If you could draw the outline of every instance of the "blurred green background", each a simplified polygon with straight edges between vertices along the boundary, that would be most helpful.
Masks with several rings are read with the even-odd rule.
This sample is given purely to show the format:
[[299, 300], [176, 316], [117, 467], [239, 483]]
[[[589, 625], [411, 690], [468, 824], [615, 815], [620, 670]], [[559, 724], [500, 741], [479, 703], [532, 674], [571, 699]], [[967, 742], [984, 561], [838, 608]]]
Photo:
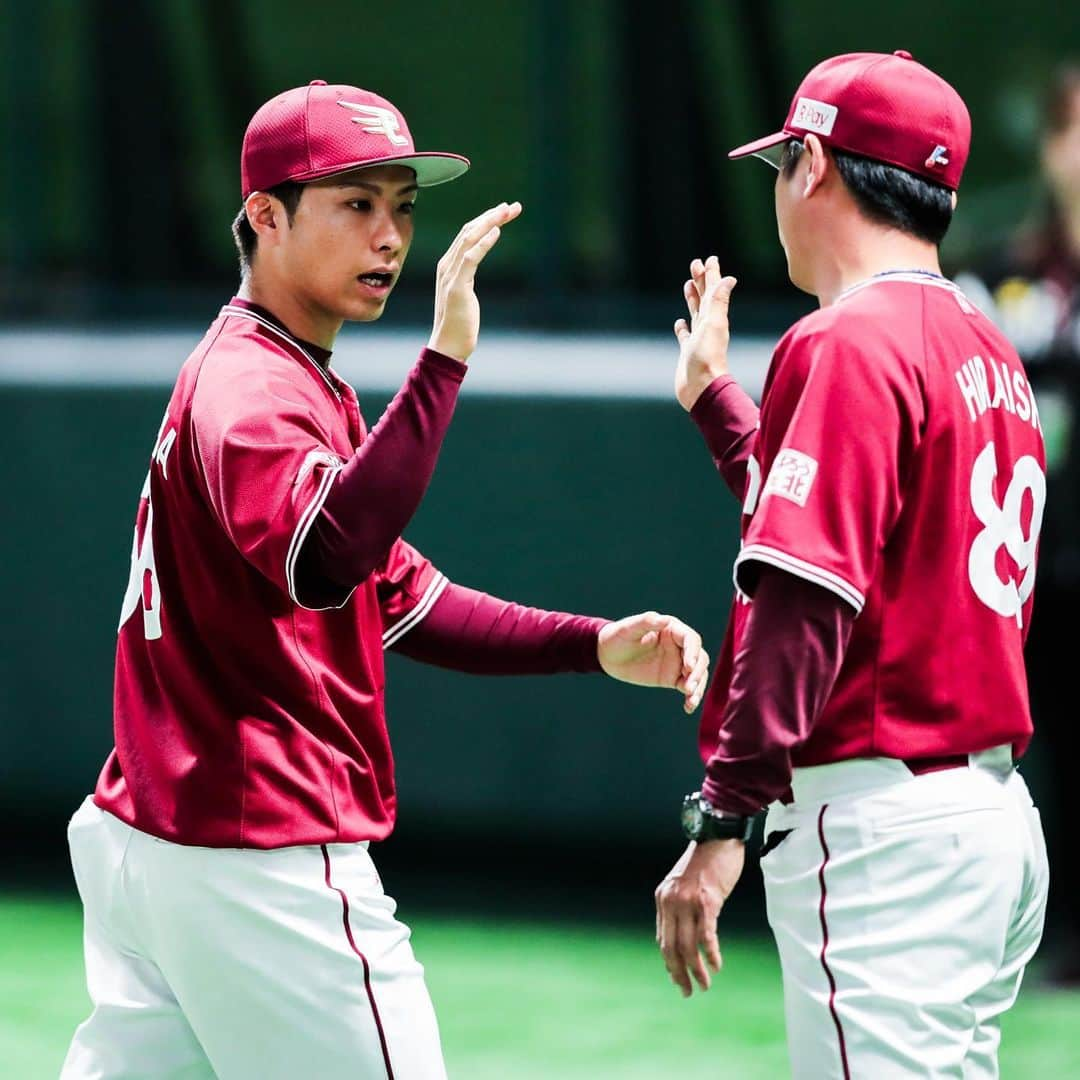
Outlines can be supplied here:
[[[772, 176], [758, 162], [727, 163], [727, 148], [779, 127], [802, 73], [830, 53], [905, 48], [956, 84], [973, 112], [975, 135], [958, 214], [943, 254], [950, 271], [982, 257], [1040, 205], [1034, 176], [1040, 93], [1054, 64], [1080, 54], [1080, 7], [1044, 2], [829, 3], [570, 0], [396, 4], [215, 0], [5, 0], [0, 20], [0, 488], [6, 495], [0, 557], [8, 615], [0, 624], [0, 814], [6, 825], [0, 932], [0, 1073], [18, 1078], [54, 1075], [72, 1027], [87, 1008], [63, 824], [93, 783], [109, 745], [112, 650], [138, 492], [173, 374], [237, 281], [228, 225], [239, 206], [239, 141], [253, 109], [282, 88], [320, 78], [374, 88], [403, 108], [419, 147], [464, 152], [475, 166], [463, 181], [422, 194], [411, 260], [381, 328], [346, 328], [341, 346], [371, 422], [409, 366], [374, 371], [379, 356], [413, 353], [426, 338], [434, 263], [463, 220], [497, 200], [520, 198], [527, 208], [482, 271], [483, 369], [471, 375], [431, 490], [407, 535], [453, 579], [529, 603], [616, 616], [649, 607], [671, 610], [698, 626], [716, 652], [729, 603], [737, 514], [694, 430], [668, 395], [674, 353], [668, 336], [689, 258], [714, 252], [741, 281], [733, 309], [734, 346], [748, 386], [759, 386], [771, 341], [810, 304], [787, 283], [772, 214]], [[651, 947], [652, 889], [678, 853], [677, 802], [700, 778], [695, 728], [675, 699], [587, 677], [505, 680], [463, 677], [390, 658], [390, 714], [402, 796], [398, 832], [376, 855], [427, 965], [454, 1076], [668, 1077], [687, 1071], [744, 1078], [784, 1075], [779, 978], [753, 864], [726, 914], [730, 968], [713, 995], [682, 1006]], [[1004, 1076], [1080, 1076], [1076, 997], [1026, 990], [1005, 1028]], [[633, 351], [657, 372], [630, 383], [621, 354]], [[1027, 772], [1038, 795], [1042, 747], [1036, 742]], [[505, 358], [534, 354], [529, 378]]]
[[314, 6], [281, 0], [7, 0], [0, 23], [2, 175], [0, 179], [0, 313], [17, 318], [46, 314], [78, 318], [206, 316], [205, 298], [228, 288], [234, 276], [228, 224], [239, 206], [238, 150], [253, 108], [283, 88], [321, 78], [376, 88], [403, 108], [419, 146], [464, 152], [475, 164], [466, 180], [423, 194], [412, 264], [399, 289], [394, 317], [426, 311], [431, 266], [462, 220], [499, 199], [523, 199], [527, 214], [502, 242], [498, 260], [484, 270], [493, 316], [543, 326], [666, 327], [689, 256], [714, 250], [741, 279], [743, 317], [772, 328], [778, 303], [792, 304], [775, 238], [769, 177], [757, 163], [728, 164], [727, 149], [780, 126], [797, 81], [813, 63], [838, 51], [907, 49], [956, 84], [975, 117], [975, 139], [947, 255], [957, 260], [1003, 236], [1037, 199], [1032, 166], [1042, 91], [1050, 68], [1080, 46], [1080, 7], [1040, 0], [1022, 4], [960, 0], [889, 5], [837, 0], [827, 5], [780, 0], [670, 1], [662, 6], [637, 0], [550, 0], [527, 2], [415, 0], [407, 6], [326, 0]]

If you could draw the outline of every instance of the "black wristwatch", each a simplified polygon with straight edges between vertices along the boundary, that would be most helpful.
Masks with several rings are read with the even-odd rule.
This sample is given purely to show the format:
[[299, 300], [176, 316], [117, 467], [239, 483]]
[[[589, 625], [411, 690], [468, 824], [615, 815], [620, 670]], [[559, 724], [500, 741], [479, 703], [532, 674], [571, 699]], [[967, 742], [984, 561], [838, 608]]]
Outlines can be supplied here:
[[754, 816], [748, 816], [727, 814], [714, 808], [699, 791], [685, 796], [682, 804], [681, 819], [683, 832], [687, 839], [699, 842], [720, 839], [738, 839], [746, 842], [750, 838], [753, 828]]

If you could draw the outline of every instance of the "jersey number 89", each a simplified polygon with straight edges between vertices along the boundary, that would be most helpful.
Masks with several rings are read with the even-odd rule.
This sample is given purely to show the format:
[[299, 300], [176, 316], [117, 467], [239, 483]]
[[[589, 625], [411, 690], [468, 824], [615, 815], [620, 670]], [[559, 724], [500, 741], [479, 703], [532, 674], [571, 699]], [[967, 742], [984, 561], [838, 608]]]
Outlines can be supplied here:
[[[984, 527], [976, 536], [969, 552], [968, 569], [971, 586], [979, 600], [1002, 617], [1015, 618], [1018, 626], [1022, 626], [1022, 608], [1032, 593], [1035, 581], [1037, 543], [1042, 522], [1046, 495], [1046, 479], [1035, 457], [1026, 455], [1018, 459], [1001, 505], [997, 503], [994, 491], [998, 465], [993, 441], [984, 447], [974, 464], [970, 486], [970, 498], [975, 515]], [[998, 553], [1003, 547], [1016, 566], [1015, 575], [1010, 573], [1004, 581], [998, 567]], [[1026, 501], [1031, 514], [1025, 531], [1024, 524]]]

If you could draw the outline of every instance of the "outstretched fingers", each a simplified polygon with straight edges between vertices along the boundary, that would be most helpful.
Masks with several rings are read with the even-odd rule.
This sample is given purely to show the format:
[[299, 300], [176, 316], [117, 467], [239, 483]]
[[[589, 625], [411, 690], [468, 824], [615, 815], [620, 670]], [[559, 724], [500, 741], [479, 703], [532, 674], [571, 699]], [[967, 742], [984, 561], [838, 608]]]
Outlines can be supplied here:
[[443, 258], [447, 268], [456, 268], [460, 263], [465, 253], [489, 236], [490, 232], [513, 220], [520, 215], [522, 208], [520, 201], [511, 203], [504, 202], [490, 208], [462, 226]]
[[467, 283], [474, 281], [477, 268], [489, 251], [494, 247], [501, 235], [501, 230], [499, 226], [493, 226], [469, 247], [463, 251], [461, 262], [461, 279]]

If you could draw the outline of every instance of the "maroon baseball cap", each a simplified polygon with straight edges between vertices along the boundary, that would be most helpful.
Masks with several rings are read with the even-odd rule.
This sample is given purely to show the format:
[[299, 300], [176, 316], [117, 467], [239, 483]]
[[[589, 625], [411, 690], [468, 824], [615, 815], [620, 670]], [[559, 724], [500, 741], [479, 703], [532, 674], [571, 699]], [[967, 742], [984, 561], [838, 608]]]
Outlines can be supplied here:
[[414, 170], [419, 187], [433, 186], [458, 178], [471, 166], [469, 160], [457, 154], [417, 151], [403, 115], [391, 102], [369, 91], [346, 85], [330, 85], [316, 79], [307, 86], [286, 90], [263, 105], [253, 116], [245, 132], [241, 157], [241, 182], [243, 199], [254, 191], [265, 190], [286, 181], [306, 182], [365, 167], [399, 163]]
[[815, 133], [825, 145], [897, 166], [956, 191], [969, 153], [971, 126], [969, 112], [956, 90], [942, 78], [912, 58], [909, 52], [898, 50], [892, 54], [856, 53], [835, 56], [818, 64], [808, 73], [795, 93], [783, 130], [732, 150], [728, 158], [756, 155], [776, 165], [779, 147], [788, 140]]

